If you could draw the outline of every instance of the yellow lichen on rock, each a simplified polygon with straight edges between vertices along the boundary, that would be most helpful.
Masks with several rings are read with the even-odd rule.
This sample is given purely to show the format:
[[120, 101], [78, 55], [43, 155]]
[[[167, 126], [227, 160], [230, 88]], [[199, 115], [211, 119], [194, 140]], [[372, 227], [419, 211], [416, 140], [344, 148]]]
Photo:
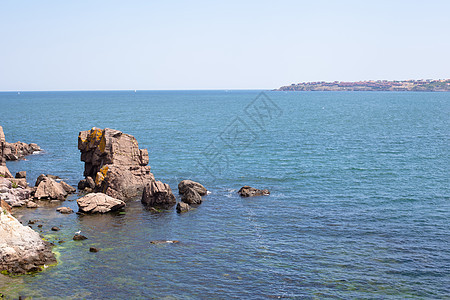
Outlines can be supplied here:
[[94, 127], [95, 128], [92, 128], [90, 133], [88, 139], [90, 143], [90, 147], [92, 147], [100, 140], [103, 135], [103, 130], [99, 129]]
[[103, 135], [100, 141], [100, 143], [98, 147], [101, 152], [103, 153], [105, 151], [106, 145], [106, 140], [104, 136]]
[[103, 180], [104, 180], [108, 171], [108, 166], [103, 166], [96, 175], [95, 182], [96, 185], [100, 185]]

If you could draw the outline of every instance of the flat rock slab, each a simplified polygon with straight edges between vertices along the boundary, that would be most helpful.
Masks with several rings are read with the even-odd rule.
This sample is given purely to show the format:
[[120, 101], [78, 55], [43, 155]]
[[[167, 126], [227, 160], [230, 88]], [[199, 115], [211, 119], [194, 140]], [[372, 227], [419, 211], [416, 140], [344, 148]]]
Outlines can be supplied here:
[[76, 200], [79, 207], [79, 211], [85, 213], [105, 213], [118, 210], [126, 206], [125, 202], [121, 200], [113, 198], [105, 194], [101, 193], [92, 193]]

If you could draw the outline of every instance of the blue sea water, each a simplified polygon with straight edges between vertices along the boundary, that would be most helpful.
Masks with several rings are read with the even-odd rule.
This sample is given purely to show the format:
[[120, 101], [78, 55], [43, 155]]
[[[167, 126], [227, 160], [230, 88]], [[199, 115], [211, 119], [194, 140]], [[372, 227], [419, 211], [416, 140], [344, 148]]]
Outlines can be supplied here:
[[[95, 127], [117, 129], [135, 136], [141, 148], [148, 148], [152, 170], [157, 179], [170, 184], [176, 195], [178, 181], [188, 178], [203, 183], [211, 192], [197, 209], [181, 215], [172, 210], [157, 215], [145, 210], [139, 200], [129, 202], [124, 214], [82, 216], [74, 214], [63, 216], [54, 210], [61, 205], [76, 208], [76, 194], [63, 203], [49, 204], [35, 210], [17, 209], [14, 214], [23, 222], [38, 220], [34, 228], [54, 244], [59, 263], [38, 274], [10, 278], [0, 274], [0, 292], [8, 297], [108, 299], [170, 298], [177, 299], [214, 298], [218, 299], [311, 298], [427, 298], [450, 298], [450, 154], [450, 93], [366, 92], [288, 92], [234, 91], [101, 91], [95, 92], [38, 92], [0, 93], [0, 123], [9, 142], [20, 141], [39, 144], [45, 152], [27, 157], [27, 161], [7, 162], [11, 172], [26, 170], [31, 185], [40, 173], [58, 175], [74, 186], [82, 179], [83, 167], [77, 147], [77, 132]], [[236, 192], [243, 185], [271, 189], [270, 197], [240, 198]], [[78, 229], [89, 238], [78, 243], [70, 239]], [[154, 245], [151, 240], [180, 240], [178, 244]], [[101, 248], [99, 253], [89, 253], [91, 246]], [[52, 232], [51, 226], [59, 226], [62, 231]]]

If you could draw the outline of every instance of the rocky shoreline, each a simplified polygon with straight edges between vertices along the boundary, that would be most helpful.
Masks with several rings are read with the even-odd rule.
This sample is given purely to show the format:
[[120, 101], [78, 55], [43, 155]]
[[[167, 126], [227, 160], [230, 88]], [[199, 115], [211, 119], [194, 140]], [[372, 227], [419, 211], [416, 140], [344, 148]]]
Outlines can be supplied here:
[[[202, 184], [189, 180], [183, 180], [177, 185], [181, 198], [178, 203], [169, 185], [157, 180], [150, 171], [148, 149], [139, 149], [137, 140], [133, 136], [114, 129], [93, 128], [87, 131], [81, 131], [78, 136], [78, 148], [81, 153], [81, 161], [85, 162], [84, 177], [78, 184], [78, 214], [87, 214], [108, 213], [126, 208], [127, 201], [138, 198], [147, 210], [156, 213], [174, 208], [179, 213], [185, 213], [201, 204], [209, 192]], [[0, 199], [1, 203], [0, 220], [0, 272], [13, 275], [39, 271], [49, 265], [56, 264], [56, 259], [52, 251], [52, 244], [43, 240], [39, 234], [29, 227], [23, 225], [14, 217], [12, 208], [17, 207], [37, 208], [42, 201], [63, 202], [69, 194], [77, 193], [77, 189], [71, 186], [56, 176], [43, 174], [38, 177], [33, 187], [28, 186], [25, 171], [18, 172], [14, 179], [6, 165], [7, 160], [23, 159], [25, 155], [32, 154], [29, 150], [42, 151], [36, 144], [14, 143], [7, 143], [1, 125], [0, 127]], [[269, 190], [259, 190], [245, 186], [238, 191], [242, 197], [269, 195]], [[67, 207], [60, 207], [56, 210], [63, 214], [70, 214], [74, 211]], [[19, 145], [17, 152], [11, 153], [13, 144]], [[85, 237], [77, 233], [73, 240]], [[60, 230], [55, 226], [53, 230]]]

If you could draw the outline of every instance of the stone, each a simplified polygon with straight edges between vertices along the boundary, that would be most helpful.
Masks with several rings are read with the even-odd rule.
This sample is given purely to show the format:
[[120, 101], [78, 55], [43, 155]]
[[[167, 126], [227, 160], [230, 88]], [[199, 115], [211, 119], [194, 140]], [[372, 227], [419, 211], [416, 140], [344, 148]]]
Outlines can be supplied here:
[[191, 205], [200, 205], [202, 202], [202, 198], [196, 190], [189, 188], [185, 190], [181, 198], [181, 201]]
[[65, 207], [60, 207], [55, 210], [59, 212], [62, 214], [70, 214], [74, 212], [71, 208]]
[[[141, 196], [146, 183], [155, 180], [153, 175], [150, 171], [150, 166], [147, 166], [148, 162], [148, 150], [139, 148], [137, 141], [133, 136], [117, 130], [107, 128], [103, 129], [93, 128], [89, 131], [80, 131], [78, 138], [78, 148], [81, 153], [81, 161], [85, 162], [85, 166], [84, 175], [87, 181], [89, 176], [94, 179], [95, 187], [93, 188], [94, 192], [101, 192], [118, 199], [123, 200], [129, 200]], [[81, 187], [85, 187], [85, 183], [79, 182], [79, 191]]]
[[86, 179], [83, 179], [79, 181], [78, 186], [78, 190], [82, 191], [83, 190], [88, 186], [87, 181]]
[[153, 181], [145, 185], [141, 201], [145, 206], [166, 209], [171, 207], [176, 204], [176, 200], [169, 185], [161, 182], [162, 181]]
[[7, 178], [13, 178], [13, 177], [9, 170], [6, 166], [7, 165], [0, 165], [0, 177]]
[[92, 177], [88, 176], [86, 179], [86, 186], [84, 187], [90, 187], [88, 188], [94, 189], [95, 187], [95, 183]]
[[83, 213], [105, 213], [118, 210], [126, 206], [125, 202], [119, 199], [116, 199], [102, 193], [92, 193], [76, 200], [79, 207], [79, 211]]
[[68, 193], [63, 188], [60, 183], [56, 182], [55, 180], [48, 177], [47, 177], [40, 181], [35, 193], [34, 198], [37, 199], [61, 200], [64, 200]]
[[87, 238], [86, 236], [79, 234], [75, 234], [73, 238], [73, 240], [78, 241], [82, 240], [86, 240]]
[[55, 264], [57, 260], [51, 250], [52, 247], [50, 243], [42, 240], [38, 233], [27, 226], [23, 225], [8, 212], [0, 209], [0, 272], [6, 272], [13, 275], [18, 274], [24, 274], [28, 272], [33, 272], [41, 270], [40, 266]]
[[270, 195], [270, 191], [267, 189], [260, 190], [249, 186], [244, 186], [237, 192], [243, 197], [262, 196], [266, 195]]
[[182, 213], [186, 212], [190, 210], [190, 205], [186, 203], [182, 202], [178, 202], [176, 208], [177, 213]]
[[92, 252], [96, 253], [97, 251], [98, 253], [99, 249], [94, 247], [90, 247], [89, 251]]
[[61, 230], [57, 227], [55, 226], [50, 229], [53, 231], [57, 231]]
[[184, 194], [188, 189], [192, 189], [196, 191], [200, 196], [204, 196], [207, 195], [207, 190], [204, 186], [197, 182], [195, 182], [191, 180], [182, 180], [178, 185], [179, 192], [180, 194]]
[[59, 183], [66, 193], [71, 194], [69, 193], [74, 193], [76, 192], [76, 188], [75, 188], [63, 181], [60, 181]]
[[37, 208], [39, 207], [38, 204], [30, 200], [30, 201], [27, 202], [26, 207], [29, 208]]
[[19, 171], [21, 172], [17, 172], [15, 176], [15, 178], [19, 179], [22, 178], [26, 178], [26, 171]]

